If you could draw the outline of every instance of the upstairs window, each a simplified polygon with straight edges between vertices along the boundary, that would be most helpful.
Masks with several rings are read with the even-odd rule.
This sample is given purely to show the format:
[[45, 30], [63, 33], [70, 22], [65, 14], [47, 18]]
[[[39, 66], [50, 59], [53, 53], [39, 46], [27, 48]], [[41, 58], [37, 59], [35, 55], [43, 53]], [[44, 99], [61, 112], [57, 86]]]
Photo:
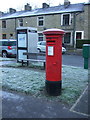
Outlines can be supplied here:
[[66, 26], [71, 25], [71, 14], [62, 14], [61, 17], [61, 25]]
[[38, 26], [43, 26], [44, 24], [44, 17], [38, 17]]
[[2, 21], [2, 28], [6, 28], [6, 21]]
[[18, 21], [19, 27], [23, 26], [23, 19], [19, 19]]

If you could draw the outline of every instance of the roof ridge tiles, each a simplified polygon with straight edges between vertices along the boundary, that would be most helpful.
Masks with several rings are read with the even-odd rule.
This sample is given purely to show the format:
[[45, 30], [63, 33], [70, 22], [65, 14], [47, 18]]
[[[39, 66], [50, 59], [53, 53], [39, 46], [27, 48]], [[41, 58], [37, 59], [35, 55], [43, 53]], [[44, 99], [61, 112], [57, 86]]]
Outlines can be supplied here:
[[18, 11], [12, 14], [8, 13], [10, 14], [4, 15], [1, 17], [0, 18], [1, 19], [6, 19], [15, 18], [29, 16], [35, 16], [39, 15], [52, 14], [61, 13], [70, 12], [74, 12], [81, 11], [82, 12], [84, 7], [84, 3], [79, 3], [75, 4], [71, 4], [65, 8], [65, 6], [64, 5], [54, 6], [46, 8], [40, 8], [29, 11]]

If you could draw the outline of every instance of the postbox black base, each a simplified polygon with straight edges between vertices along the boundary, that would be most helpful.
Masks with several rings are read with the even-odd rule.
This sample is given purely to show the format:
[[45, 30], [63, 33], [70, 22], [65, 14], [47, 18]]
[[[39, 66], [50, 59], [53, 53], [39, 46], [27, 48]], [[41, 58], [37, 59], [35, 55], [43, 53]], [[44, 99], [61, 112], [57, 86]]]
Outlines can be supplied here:
[[46, 80], [45, 84], [46, 90], [47, 93], [52, 96], [57, 96], [61, 94], [62, 81], [50, 81]]

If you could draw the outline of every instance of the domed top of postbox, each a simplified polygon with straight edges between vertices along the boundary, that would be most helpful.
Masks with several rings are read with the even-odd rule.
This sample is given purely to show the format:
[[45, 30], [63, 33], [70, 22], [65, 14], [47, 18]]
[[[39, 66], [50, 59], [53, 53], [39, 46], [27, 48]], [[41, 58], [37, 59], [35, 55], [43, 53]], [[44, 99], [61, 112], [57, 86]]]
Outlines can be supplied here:
[[48, 29], [43, 32], [44, 35], [53, 34], [59, 35], [57, 34], [62, 35], [66, 32], [63, 30], [55, 28], [50, 28], [52, 29]]

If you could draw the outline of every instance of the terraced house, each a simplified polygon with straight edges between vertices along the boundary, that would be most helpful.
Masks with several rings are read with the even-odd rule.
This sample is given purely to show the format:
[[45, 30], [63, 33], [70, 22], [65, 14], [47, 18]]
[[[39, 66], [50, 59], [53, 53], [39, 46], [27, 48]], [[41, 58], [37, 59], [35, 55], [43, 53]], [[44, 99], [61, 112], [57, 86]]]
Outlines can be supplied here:
[[9, 9], [9, 13], [1, 15], [3, 16], [1, 17], [0, 18], [0, 27], [2, 30], [2, 34], [0, 30], [0, 35], [2, 39], [11, 38], [16, 38], [16, 28], [19, 27], [36, 27], [38, 30], [38, 41], [40, 41], [44, 40], [44, 37], [42, 33], [45, 30], [49, 28], [57, 28], [65, 30], [66, 33], [64, 37], [63, 42], [64, 43], [67, 45], [75, 47], [76, 45], [76, 40], [79, 39], [90, 39], [90, 33], [89, 35], [90, 27], [90, 7], [90, 2], [86, 4], [84, 3], [72, 4], [67, 0], [65, 0], [63, 5], [62, 5], [51, 7], [48, 4], [44, 3], [42, 4], [42, 8], [40, 8], [32, 10], [32, 8], [29, 4], [25, 5], [25, 10], [21, 11], [16, 11], [16, 10], [11, 8]]

